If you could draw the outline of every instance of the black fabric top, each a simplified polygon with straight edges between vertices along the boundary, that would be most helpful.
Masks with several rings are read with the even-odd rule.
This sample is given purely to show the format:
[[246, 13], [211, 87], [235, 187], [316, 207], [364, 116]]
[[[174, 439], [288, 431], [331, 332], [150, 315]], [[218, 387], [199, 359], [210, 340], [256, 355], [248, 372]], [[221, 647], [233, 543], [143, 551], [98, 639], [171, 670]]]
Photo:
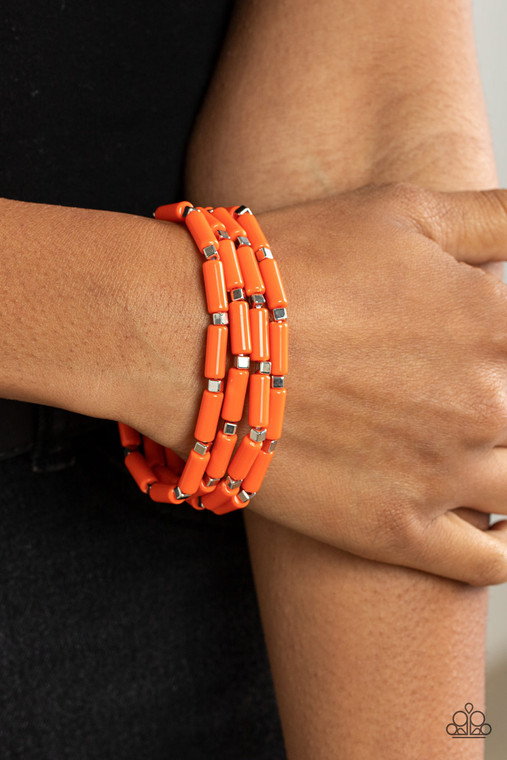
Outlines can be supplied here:
[[27, 0], [3, 0], [1, 5], [0, 70], [0, 143], [3, 149], [0, 164], [0, 195], [14, 199], [103, 209], [150, 215], [156, 206], [180, 198], [183, 157], [190, 129], [209, 81], [228, 23], [234, 0], [86, 0], [46, 0], [40, 3]]
[[[185, 151], [193, 123], [209, 83], [228, 25], [234, 0], [86, 0], [43, 0], [3, 0], [0, 7], [0, 196], [18, 200], [102, 209], [150, 216], [156, 206], [182, 198], [182, 174]], [[47, 410], [30, 404], [0, 399], [0, 458], [34, 446], [34, 431], [43, 417], [46, 430], [51, 417]], [[94, 422], [75, 414], [54, 413], [57, 447], [63, 422], [73, 435]]]

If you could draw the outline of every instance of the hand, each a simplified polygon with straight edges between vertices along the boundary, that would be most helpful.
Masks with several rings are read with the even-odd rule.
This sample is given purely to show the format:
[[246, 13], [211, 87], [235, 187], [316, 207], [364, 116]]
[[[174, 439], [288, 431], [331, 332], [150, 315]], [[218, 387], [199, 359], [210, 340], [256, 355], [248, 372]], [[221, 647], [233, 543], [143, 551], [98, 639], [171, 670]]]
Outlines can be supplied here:
[[477, 585], [507, 581], [507, 521], [483, 531], [460, 516], [462, 506], [483, 512], [486, 529], [489, 511], [507, 514], [507, 345], [507, 288], [492, 275], [474, 266], [504, 258], [507, 247], [507, 191], [436, 193], [409, 186], [367, 187], [353, 193], [259, 215], [260, 222], [278, 258], [290, 299], [291, 362], [284, 433], [262, 488], [249, 507], [275, 521], [363, 557], [411, 567]]

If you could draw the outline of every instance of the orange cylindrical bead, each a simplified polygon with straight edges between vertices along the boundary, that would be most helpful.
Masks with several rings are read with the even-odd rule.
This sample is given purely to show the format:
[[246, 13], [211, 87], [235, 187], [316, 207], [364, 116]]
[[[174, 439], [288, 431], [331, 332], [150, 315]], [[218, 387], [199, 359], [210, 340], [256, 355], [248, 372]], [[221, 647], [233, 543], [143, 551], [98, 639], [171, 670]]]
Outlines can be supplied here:
[[147, 464], [143, 456], [140, 452], [132, 452], [125, 457], [125, 463], [127, 468], [141, 490], [146, 493], [148, 490], [148, 485], [156, 482], [157, 478], [151, 469]]
[[207, 332], [204, 375], [207, 379], [222, 379], [225, 375], [228, 337], [228, 327], [224, 325], [208, 325]]
[[164, 466], [165, 462], [164, 447], [154, 441], [147, 436], [143, 436], [143, 447], [145, 460], [149, 467], [153, 468], [155, 466]]
[[219, 506], [213, 510], [215, 514], [220, 515], [226, 514], [230, 512], [234, 511], [240, 508], [243, 508], [248, 505], [248, 502], [244, 503], [239, 500], [235, 493], [233, 496], [224, 502]]
[[250, 376], [249, 400], [248, 416], [249, 426], [257, 428], [266, 428], [268, 424], [270, 416], [269, 400], [270, 396], [270, 375], [257, 373]]
[[269, 327], [270, 350], [271, 370], [272, 374], [278, 376], [285, 376], [288, 372], [288, 324], [284, 321], [278, 322], [270, 322]]
[[242, 483], [242, 488], [249, 493], [258, 493], [272, 459], [274, 451], [269, 452], [262, 449]]
[[228, 310], [228, 304], [223, 265], [221, 261], [217, 259], [211, 259], [204, 262], [202, 267], [207, 304], [209, 313], [224, 312]]
[[248, 296], [255, 294], [263, 294], [265, 291], [265, 287], [259, 267], [259, 264], [252, 247], [245, 245], [240, 245], [237, 250], [237, 256], [245, 284], [245, 291]]
[[118, 426], [120, 438], [121, 443], [124, 448], [132, 448], [134, 449], [139, 447], [141, 443], [141, 436], [136, 430], [129, 426], [119, 421]]
[[234, 241], [239, 236], [246, 236], [246, 232], [240, 224], [225, 207], [217, 207], [213, 209], [212, 214], [224, 224], [227, 232]]
[[253, 214], [245, 213], [237, 217], [238, 222], [242, 225], [251, 244], [254, 251], [261, 247], [270, 247], [263, 233], [257, 220]]
[[179, 479], [179, 475], [168, 468], [169, 467], [155, 465], [152, 469], [158, 481], [165, 484], [169, 484], [173, 486], [173, 487], [177, 485]]
[[185, 200], [181, 202], [163, 205], [158, 207], [155, 211], [154, 216], [157, 219], [176, 223], [182, 221], [182, 215], [185, 207], [190, 207], [193, 205]]
[[288, 304], [287, 298], [281, 278], [278, 266], [277, 261], [273, 259], [265, 258], [259, 262], [259, 266], [265, 286], [266, 300], [270, 309], [279, 308], [286, 308]]
[[280, 438], [282, 433], [284, 413], [286, 402], [286, 388], [270, 388], [269, 397], [269, 423], [267, 427], [267, 431], [266, 438], [272, 440], [276, 440]]
[[227, 435], [222, 431], [218, 431], [211, 450], [211, 456], [206, 469], [206, 474], [212, 478], [222, 478], [225, 474], [237, 440], [237, 434]]
[[215, 393], [205, 389], [203, 393], [197, 421], [194, 432], [194, 436], [198, 441], [209, 442], [214, 439], [224, 395], [223, 392]]
[[232, 301], [229, 305], [229, 315], [231, 346], [231, 350], [233, 354], [251, 354], [251, 337], [248, 311], [249, 313], [248, 303], [244, 300]]
[[221, 230], [225, 231], [226, 229], [225, 225], [217, 218], [210, 213], [207, 209], [201, 207], [197, 207], [200, 212], [203, 213], [210, 226], [215, 233], [217, 230]]
[[218, 248], [217, 240], [204, 214], [199, 211], [192, 211], [185, 216], [184, 221], [198, 248], [202, 252], [204, 248], [213, 245]]
[[251, 333], [252, 349], [250, 357], [252, 361], [267, 361], [270, 357], [268, 333], [269, 317], [269, 311], [265, 308], [251, 308], [249, 311], [250, 329]]
[[165, 457], [168, 468], [176, 474], [180, 474], [183, 470], [185, 462], [177, 453], [166, 447], [165, 447], [164, 451], [165, 453]]
[[239, 486], [231, 490], [227, 486], [224, 480], [217, 484], [217, 486], [213, 493], [203, 496], [201, 500], [204, 507], [213, 510], [217, 507], [226, 502], [239, 491]]
[[262, 442], [252, 441], [249, 436], [245, 436], [241, 442], [229, 465], [228, 473], [233, 480], [242, 480], [247, 474], [253, 464], [261, 449]]
[[181, 504], [186, 500], [182, 499], [176, 499], [174, 492], [174, 486], [163, 483], [156, 483], [151, 486], [149, 495], [152, 500], [156, 502], [176, 504]]
[[197, 490], [194, 494], [194, 497], [197, 497], [205, 495], [214, 492], [216, 489], [216, 485], [218, 484], [215, 484], [211, 486], [205, 486], [204, 484], [204, 480], [201, 480], [201, 481]]
[[150, 498], [156, 502], [169, 503], [169, 491], [173, 490], [175, 484], [169, 484], [165, 482], [157, 482], [151, 486], [150, 491]]
[[202, 455], [192, 449], [189, 454], [185, 466], [178, 483], [179, 488], [183, 493], [191, 495], [195, 493], [199, 488], [200, 482], [210, 458], [210, 452], [208, 451]]
[[222, 411], [222, 418], [231, 422], [239, 422], [242, 417], [245, 398], [250, 374], [248, 370], [231, 367], [228, 372], [225, 390], [225, 396]]
[[239, 288], [243, 288], [244, 282], [242, 274], [239, 265], [237, 257], [235, 245], [231, 239], [222, 239], [219, 243], [219, 255], [223, 265], [225, 281], [227, 292]]

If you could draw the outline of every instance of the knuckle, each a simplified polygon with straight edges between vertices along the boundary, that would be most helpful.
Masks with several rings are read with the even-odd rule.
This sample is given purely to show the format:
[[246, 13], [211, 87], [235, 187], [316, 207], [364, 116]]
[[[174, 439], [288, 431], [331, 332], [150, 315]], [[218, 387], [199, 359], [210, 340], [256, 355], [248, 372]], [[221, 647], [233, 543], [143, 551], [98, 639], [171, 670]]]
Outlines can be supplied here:
[[416, 211], [418, 216], [429, 216], [434, 217], [439, 210], [438, 196], [430, 190], [411, 183], [399, 182], [384, 186], [386, 198], [397, 208], [410, 217]]
[[482, 381], [480, 391], [476, 392], [472, 401], [474, 427], [479, 436], [488, 442], [493, 443], [499, 436], [503, 436], [507, 427], [507, 399], [505, 383], [496, 371], [490, 371]]
[[485, 324], [488, 329], [488, 334], [497, 332], [504, 339], [507, 332], [505, 321], [507, 306], [506, 287], [502, 280], [478, 267], [472, 267], [465, 263], [461, 262], [461, 273], [466, 276], [464, 294], [467, 298], [470, 309], [469, 314], [477, 325]]
[[389, 559], [389, 561], [395, 561], [402, 562], [413, 555], [415, 549], [419, 544], [421, 532], [420, 525], [415, 512], [408, 500], [402, 501], [391, 499], [380, 513], [375, 526], [375, 540]]
[[385, 199], [391, 212], [401, 225], [421, 233], [431, 239], [441, 227], [448, 222], [448, 217], [452, 210], [450, 204], [444, 202], [443, 195], [411, 183], [397, 182], [383, 187]]

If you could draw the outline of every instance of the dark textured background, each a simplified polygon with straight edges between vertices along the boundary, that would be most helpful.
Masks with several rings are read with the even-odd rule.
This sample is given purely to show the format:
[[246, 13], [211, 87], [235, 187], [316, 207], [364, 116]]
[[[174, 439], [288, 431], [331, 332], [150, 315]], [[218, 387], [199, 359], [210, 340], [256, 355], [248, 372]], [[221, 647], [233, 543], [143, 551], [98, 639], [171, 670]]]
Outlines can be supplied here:
[[231, 0], [154, 0], [140, 1], [60, 0], [3, 0], [1, 6], [0, 61], [1, 65], [0, 88], [1, 115], [0, 124], [0, 193], [21, 200], [107, 209], [149, 215], [156, 206], [180, 198], [183, 157], [190, 128], [209, 81], [225, 33], [232, 5]]

